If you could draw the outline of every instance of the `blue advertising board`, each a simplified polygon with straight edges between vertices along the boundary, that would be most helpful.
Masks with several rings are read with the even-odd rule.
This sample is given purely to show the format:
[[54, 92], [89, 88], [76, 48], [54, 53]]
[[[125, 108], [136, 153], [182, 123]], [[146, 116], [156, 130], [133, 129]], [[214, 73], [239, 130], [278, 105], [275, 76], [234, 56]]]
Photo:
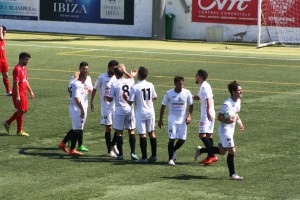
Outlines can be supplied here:
[[78, 22], [89, 23], [112, 24], [134, 25], [134, 0], [40, 0], [40, 20], [55, 21]]

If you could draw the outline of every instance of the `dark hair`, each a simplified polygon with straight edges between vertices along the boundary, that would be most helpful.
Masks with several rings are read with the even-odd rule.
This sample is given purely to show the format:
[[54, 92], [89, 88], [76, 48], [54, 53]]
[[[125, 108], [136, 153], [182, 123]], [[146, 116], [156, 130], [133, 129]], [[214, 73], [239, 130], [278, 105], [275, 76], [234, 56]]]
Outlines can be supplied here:
[[88, 63], [84, 61], [80, 63], [79, 68], [83, 67], [88, 66]]
[[199, 71], [198, 69], [197, 75], [202, 77], [205, 82], [206, 78], [207, 80], [208, 74], [205, 70], [200, 69]]
[[175, 76], [174, 79], [174, 84], [178, 83], [176, 82], [184, 81], [184, 78], [181, 76]]
[[123, 75], [123, 71], [121, 67], [116, 67], [115, 69], [114, 67], [114, 72], [116, 77], [122, 77]]
[[108, 67], [114, 67], [119, 65], [119, 62], [115, 60], [111, 60], [108, 64]]
[[3, 29], [3, 31], [6, 31], [7, 30], [6, 26], [1, 26]]
[[139, 77], [143, 80], [147, 78], [148, 73], [148, 69], [142, 66], [140, 66], [138, 72]]
[[19, 54], [19, 59], [31, 58], [31, 55], [30, 54], [26, 52], [23, 52]]
[[235, 80], [231, 82], [230, 82], [227, 87], [232, 97], [234, 91], [236, 91], [239, 85], [240, 87], [240, 84]]

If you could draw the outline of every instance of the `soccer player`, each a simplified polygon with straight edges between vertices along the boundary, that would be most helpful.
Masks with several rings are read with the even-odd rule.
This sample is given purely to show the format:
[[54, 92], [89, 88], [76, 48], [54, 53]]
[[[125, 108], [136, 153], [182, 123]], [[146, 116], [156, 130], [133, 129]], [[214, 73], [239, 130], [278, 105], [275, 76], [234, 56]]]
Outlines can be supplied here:
[[[228, 84], [228, 89], [231, 95], [231, 97], [227, 99], [223, 102], [222, 106], [218, 115], [218, 119], [221, 123], [220, 124], [218, 130], [220, 138], [220, 142], [219, 147], [212, 147], [212, 153], [218, 154], [225, 155], [228, 150], [227, 163], [229, 171], [229, 175], [232, 180], [241, 180], [244, 178], [236, 174], [235, 168], [234, 159], [236, 152], [236, 150], [233, 137], [236, 123], [237, 122], [239, 126], [240, 131], [244, 131], [244, 126], [238, 114], [241, 108], [241, 103], [240, 96], [241, 98], [243, 93], [242, 88], [237, 81], [233, 81]], [[227, 119], [224, 114], [229, 111], [236, 113], [236, 115]], [[208, 148], [202, 148], [199, 146], [198, 150], [199, 154], [204, 153], [208, 153]]]
[[[175, 166], [176, 155], [176, 151], [183, 145], [186, 139], [187, 135], [187, 126], [191, 121], [191, 117], [193, 110], [193, 98], [190, 91], [184, 88], [184, 78], [180, 76], [176, 76], [174, 79], [175, 88], [170, 90], [166, 92], [162, 101], [162, 105], [160, 111], [160, 117], [158, 123], [159, 128], [162, 128], [163, 124], [163, 117], [165, 108], [167, 104], [169, 104], [168, 123], [168, 135], [169, 139], [168, 148], [169, 159], [168, 164], [171, 166]], [[176, 138], [178, 140], [175, 145]], [[188, 107], [188, 112], [186, 111]]]
[[[209, 165], [218, 160], [217, 156], [211, 153], [211, 149], [213, 145], [213, 140], [212, 136], [214, 127], [215, 120], [215, 116], [214, 101], [213, 96], [212, 89], [210, 85], [206, 80], [208, 76], [208, 74], [205, 70], [199, 69], [201, 70], [198, 70], [195, 76], [196, 83], [200, 86], [199, 92], [195, 95], [193, 99], [196, 100], [200, 100], [200, 105], [201, 109], [200, 109], [199, 132], [199, 137], [202, 141], [209, 152], [207, 158], [199, 162], [204, 164], [205, 165]], [[194, 157], [196, 161], [198, 157], [199, 155], [197, 150]]]
[[12, 92], [10, 90], [10, 85], [8, 77], [8, 63], [6, 59], [5, 44], [5, 38], [6, 30], [7, 30], [5, 26], [0, 26], [0, 70], [2, 74], [3, 80], [4, 86], [5, 84], [6, 92], [6, 96], [12, 96]]
[[27, 90], [29, 92], [32, 99], [34, 99], [35, 95], [32, 90], [29, 84], [28, 79], [27, 71], [26, 67], [28, 63], [31, 56], [29, 53], [23, 52], [19, 54], [19, 62], [15, 67], [13, 71], [13, 79], [12, 98], [14, 105], [17, 110], [9, 119], [3, 122], [3, 124], [5, 128], [8, 133], [10, 132], [10, 127], [11, 123], [15, 120], [17, 121], [17, 135], [22, 136], [30, 136], [23, 130], [22, 125], [23, 127], [24, 116], [28, 109], [28, 101], [26, 93]]
[[[116, 159], [119, 160], [123, 160], [123, 130], [124, 128], [128, 130], [130, 147], [131, 149], [131, 160], [139, 160], [135, 152], [135, 146], [136, 142], [134, 129], [136, 128], [134, 111], [133, 106], [128, 104], [123, 97], [123, 93], [128, 93], [129, 94], [131, 86], [134, 84], [134, 77], [136, 74], [136, 70], [132, 71], [131, 74], [126, 71], [125, 65], [120, 64], [115, 70], [115, 74], [117, 81], [113, 83], [109, 95], [105, 96], [105, 100], [111, 102], [115, 99], [115, 104], [116, 108], [115, 111], [115, 115], [113, 123], [113, 127], [117, 133], [117, 146], [119, 153]], [[128, 77], [127, 79], [123, 78], [123, 73]]]
[[[141, 66], [138, 71], [138, 82], [131, 87], [130, 92], [130, 96], [126, 93], [122, 94], [124, 98], [131, 106], [134, 102], [135, 104], [136, 126], [140, 137], [140, 145], [142, 156], [142, 158], [138, 161], [142, 163], [153, 162], [157, 160], [156, 156], [157, 146], [157, 142], [155, 132], [154, 133], [155, 127], [155, 113], [153, 104], [153, 100], [157, 100], [157, 95], [153, 84], [145, 80], [147, 79], [148, 73], [148, 69]], [[147, 153], [147, 133], [149, 134], [152, 154], [148, 160]]]
[[[74, 84], [75, 81], [77, 80], [80, 73], [84, 73], [88, 74], [88, 68], [88, 63], [83, 61], [83, 62], [80, 63], [79, 68], [79, 72], [75, 72], [73, 76], [70, 79], [68, 87], [68, 91], [70, 95], [70, 99], [72, 96], [72, 88]], [[88, 106], [88, 94], [92, 92], [93, 88], [91, 78], [89, 75], [87, 75], [87, 77], [83, 84], [84, 86], [84, 105], [86, 106], [86, 110]], [[83, 131], [81, 131], [80, 133], [79, 131], [78, 142], [78, 146], [77, 150], [79, 151], [83, 151], [88, 152], [88, 150], [83, 144]], [[72, 140], [68, 140], [68, 137], [69, 139], [71, 134], [72, 136], [73, 129], [70, 129], [65, 139], [67, 140], [65, 140], [61, 141], [65, 144], [67, 143], [65, 142], [69, 142]], [[87, 115], [87, 112], [86, 113]]]
[[94, 88], [91, 97], [91, 101], [90, 105], [91, 107], [91, 111], [94, 111], [94, 107], [93, 103], [94, 97], [98, 89], [99, 91], [100, 89], [100, 93], [101, 113], [100, 124], [105, 126], [105, 141], [106, 143], [108, 156], [113, 157], [117, 157], [118, 151], [116, 145], [116, 132], [113, 138], [113, 140], [111, 140], [111, 136], [113, 120], [114, 116], [115, 108], [115, 104], [114, 100], [110, 102], [104, 100], [104, 97], [109, 95], [112, 83], [116, 82], [117, 80], [114, 74], [114, 68], [118, 67], [119, 62], [115, 60], [111, 60], [108, 64], [107, 71], [106, 73], [99, 75], [94, 85]]
[[[63, 140], [58, 146], [61, 149], [65, 152], [70, 154], [71, 155], [76, 155], [80, 156], [84, 154], [80, 152], [75, 149], [77, 141], [78, 141], [81, 135], [83, 135], [83, 131], [84, 125], [86, 121], [87, 113], [88, 102], [86, 100], [86, 91], [85, 84], [84, 84], [87, 79], [88, 75], [87, 70], [85, 71], [81, 71], [81, 72], [78, 79], [71, 83], [70, 88], [70, 92], [71, 94], [69, 112], [70, 112], [70, 116], [72, 120], [72, 128], [67, 134]], [[66, 142], [71, 139], [71, 146], [69, 151], [67, 147], [66, 146]]]

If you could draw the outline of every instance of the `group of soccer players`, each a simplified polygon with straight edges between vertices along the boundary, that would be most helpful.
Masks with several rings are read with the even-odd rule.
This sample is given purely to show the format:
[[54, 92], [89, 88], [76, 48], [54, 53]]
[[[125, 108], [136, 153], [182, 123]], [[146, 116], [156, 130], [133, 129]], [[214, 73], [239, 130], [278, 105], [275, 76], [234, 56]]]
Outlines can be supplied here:
[[[148, 69], [144, 67], [138, 67], [140, 69], [127, 72], [125, 65], [119, 63], [115, 60], [112, 60], [108, 63], [107, 72], [99, 75], [93, 87], [91, 79], [88, 75], [88, 64], [85, 62], [81, 62], [79, 68], [80, 73], [75, 73], [71, 79], [68, 87], [71, 99], [70, 108], [70, 114], [72, 121], [72, 127], [58, 146], [63, 151], [72, 155], [83, 155], [82, 151], [89, 151], [83, 144], [83, 130], [86, 119], [88, 106], [88, 94], [91, 93], [90, 109], [94, 112], [94, 98], [97, 90], [100, 90], [101, 115], [100, 124], [105, 125], [105, 138], [108, 156], [121, 160], [124, 160], [123, 149], [123, 130], [128, 130], [130, 149], [130, 155], [131, 159], [141, 163], [155, 162], [157, 159], [157, 142], [155, 132], [155, 115], [153, 101], [157, 99], [157, 95], [154, 85], [146, 80], [148, 73]], [[205, 165], [209, 165], [218, 160], [216, 154], [224, 155], [228, 151], [227, 163], [229, 170], [229, 176], [234, 180], [241, 180], [244, 178], [236, 174], [234, 164], [234, 156], [236, 152], [233, 139], [235, 123], [238, 122], [240, 130], [245, 130], [238, 113], [241, 105], [240, 100], [242, 93], [241, 87], [237, 81], [233, 81], [228, 85], [228, 89], [231, 95], [223, 104], [217, 118], [220, 122], [219, 130], [220, 140], [221, 141], [218, 147], [214, 146], [212, 137], [215, 120], [215, 114], [213, 96], [211, 86], [206, 80], [209, 74], [204, 70], [198, 70], [195, 77], [196, 82], [200, 88], [197, 94], [194, 97], [189, 90], [184, 88], [184, 78], [180, 76], [174, 77], [174, 88], [166, 92], [162, 100], [158, 124], [159, 128], [163, 128], [163, 117], [166, 105], [168, 105], [168, 152], [169, 156], [168, 165], [175, 166], [176, 156], [176, 151], [183, 145], [186, 140], [187, 134], [187, 125], [190, 124], [193, 110], [193, 100], [200, 100], [201, 110], [200, 108], [199, 136], [205, 145], [205, 149], [198, 145], [195, 155], [195, 161], [203, 153], [207, 153], [207, 157], [199, 162]], [[135, 133], [136, 128], [139, 135], [142, 157], [139, 159], [135, 151], [136, 142]], [[150, 138], [151, 154], [148, 158], [147, 151], [147, 134]], [[235, 115], [226, 119], [225, 114], [229, 111], [234, 111]], [[133, 81], [135, 76], [137, 76], [137, 82]], [[66, 146], [69, 141], [70, 149]], [[78, 146], [77, 151], [75, 148], [78, 141]]]

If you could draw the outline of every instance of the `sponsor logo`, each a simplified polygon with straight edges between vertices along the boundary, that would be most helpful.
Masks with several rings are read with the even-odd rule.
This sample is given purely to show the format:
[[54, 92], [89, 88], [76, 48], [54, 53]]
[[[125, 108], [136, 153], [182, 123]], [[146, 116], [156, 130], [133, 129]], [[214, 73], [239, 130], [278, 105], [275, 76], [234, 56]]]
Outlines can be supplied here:
[[243, 11], [248, 7], [251, 2], [251, 0], [198, 0], [198, 6], [203, 10], [211, 10], [216, 8], [219, 10], [225, 10], [230, 11], [234, 9], [236, 9], [239, 11]]

